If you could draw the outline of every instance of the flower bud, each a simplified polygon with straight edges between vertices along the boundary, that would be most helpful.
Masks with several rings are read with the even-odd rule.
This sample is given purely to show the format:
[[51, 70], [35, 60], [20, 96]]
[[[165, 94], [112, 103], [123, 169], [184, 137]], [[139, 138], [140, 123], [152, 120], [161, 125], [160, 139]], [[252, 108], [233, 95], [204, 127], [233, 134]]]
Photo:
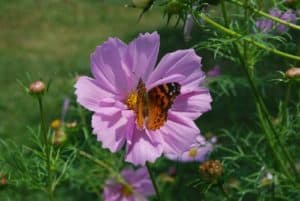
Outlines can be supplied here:
[[132, 0], [133, 5], [138, 8], [146, 8], [149, 4], [151, 0]]
[[293, 68], [288, 69], [285, 74], [287, 78], [293, 79], [294, 78], [300, 78], [300, 68], [296, 67], [291, 67]]
[[262, 178], [260, 182], [261, 186], [267, 186], [271, 185], [274, 181], [274, 176], [271, 174], [273, 173], [267, 172], [265, 176]]
[[176, 0], [172, 0], [166, 5], [165, 10], [165, 12], [169, 15], [173, 15], [180, 14], [184, 7], [183, 3], [180, 2]]
[[221, 175], [222, 177], [223, 169], [221, 162], [218, 160], [209, 160], [200, 165], [200, 173], [209, 180], [214, 181], [218, 180], [218, 179]]
[[7, 180], [6, 176], [0, 173], [0, 186], [5, 186], [7, 184]]
[[61, 121], [62, 120], [56, 119], [52, 121], [51, 124], [51, 128], [54, 129], [59, 129], [61, 126]]
[[67, 122], [66, 125], [67, 128], [73, 128], [77, 127], [77, 122], [75, 121], [71, 121], [73, 122]]
[[30, 84], [29, 89], [30, 93], [35, 94], [39, 94], [43, 93], [45, 89], [45, 85], [42, 81], [38, 80]]
[[60, 130], [56, 130], [54, 133], [53, 140], [53, 144], [58, 145], [62, 144], [67, 141], [67, 134], [62, 130], [64, 129], [58, 129]]

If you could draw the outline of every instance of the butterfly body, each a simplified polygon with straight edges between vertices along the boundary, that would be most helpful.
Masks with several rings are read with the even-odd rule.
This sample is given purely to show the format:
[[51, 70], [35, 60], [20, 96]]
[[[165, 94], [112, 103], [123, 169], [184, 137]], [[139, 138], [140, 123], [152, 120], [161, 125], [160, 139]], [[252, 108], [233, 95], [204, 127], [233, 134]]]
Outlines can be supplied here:
[[160, 85], [157, 86], [151, 89], [147, 92], [145, 85], [140, 78], [137, 88], [137, 102], [135, 111], [136, 113], [136, 121], [138, 128], [144, 128], [144, 121], [147, 129], [152, 130], [156, 130], [163, 126], [167, 119], [168, 111], [171, 107], [175, 99], [180, 93], [180, 85], [176, 82], [172, 82]]

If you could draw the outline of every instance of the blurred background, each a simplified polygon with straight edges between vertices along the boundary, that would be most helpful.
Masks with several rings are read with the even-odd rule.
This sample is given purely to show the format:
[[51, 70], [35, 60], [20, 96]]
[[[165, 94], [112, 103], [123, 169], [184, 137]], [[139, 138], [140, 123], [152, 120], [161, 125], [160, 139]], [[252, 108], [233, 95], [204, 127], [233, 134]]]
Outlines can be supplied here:
[[[55, 118], [59, 118], [61, 106], [64, 98], [73, 94], [73, 85], [76, 75], [89, 73], [89, 57], [96, 47], [110, 37], [117, 37], [127, 42], [141, 32], [151, 32], [164, 26], [165, 22], [162, 17], [162, 13], [158, 10], [147, 13], [142, 20], [138, 23], [139, 9], [125, 8], [125, 1], [111, 0], [107, 1], [95, 0], [45, 0], [41, 1], [33, 0], [16, 0], [10, 1], [0, 0], [0, 89], [1, 93], [0, 98], [0, 137], [18, 140], [26, 140], [26, 126], [36, 125], [38, 121], [37, 105], [30, 96], [25, 93], [18, 81], [29, 85], [28, 74], [34, 79], [52, 80], [51, 88], [45, 103], [48, 122]], [[163, 36], [162, 44], [167, 43], [170, 38]], [[178, 43], [183, 43], [183, 38], [179, 37]]]

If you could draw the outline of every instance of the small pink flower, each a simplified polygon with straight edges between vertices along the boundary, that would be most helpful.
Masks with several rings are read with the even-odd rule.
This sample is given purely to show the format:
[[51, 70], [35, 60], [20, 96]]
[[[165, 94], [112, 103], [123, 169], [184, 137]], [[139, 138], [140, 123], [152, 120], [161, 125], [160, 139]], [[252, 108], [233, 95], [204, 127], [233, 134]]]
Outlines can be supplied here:
[[[87, 109], [94, 112], [92, 119], [92, 125], [93, 131], [97, 136], [97, 140], [102, 142], [102, 147], [110, 149], [113, 153], [119, 150], [126, 144], [126, 153], [125, 160], [135, 164], [139, 164], [144, 165], [146, 161], [154, 162], [162, 153], [172, 153], [179, 154], [187, 150], [189, 146], [195, 142], [196, 137], [201, 132], [193, 121], [212, 107], [210, 105], [211, 99], [209, 92], [206, 88], [200, 86], [203, 82], [205, 77], [201, 67], [201, 58], [195, 54], [194, 49], [181, 50], [165, 55], [155, 68], [159, 51], [160, 39], [158, 34], [155, 32], [151, 34], [147, 33], [141, 35], [127, 45], [116, 38], [111, 38], [96, 48], [95, 52], [91, 56], [91, 70], [94, 77], [81, 76], [76, 83], [75, 88], [78, 102]], [[137, 88], [141, 80], [144, 84], [147, 92], [152, 89], [159, 86], [161, 92], [167, 93], [166, 89], [162, 89], [162, 84], [171, 83], [177, 83], [180, 87], [180, 93], [175, 99], [172, 105], [167, 111], [167, 117], [162, 126], [157, 129], [152, 129], [137, 122]], [[169, 91], [168, 96], [172, 95], [173, 91]], [[148, 115], [143, 118], [147, 121]]]
[[216, 137], [213, 137], [210, 141], [206, 141], [204, 137], [200, 136], [198, 136], [197, 139], [197, 143], [191, 145], [190, 149], [180, 155], [172, 154], [167, 154], [165, 155], [168, 159], [173, 160], [184, 162], [192, 162], [196, 161], [200, 162], [205, 160], [207, 155], [213, 150], [213, 144], [217, 143], [216, 142]]
[[103, 197], [104, 201], [147, 201], [147, 197], [153, 195], [155, 192], [147, 170], [146, 168], [140, 168], [135, 171], [131, 169], [126, 169], [121, 172], [121, 174], [123, 178], [128, 185], [125, 185], [120, 183], [113, 179], [108, 179], [105, 184], [105, 186], [103, 192]]

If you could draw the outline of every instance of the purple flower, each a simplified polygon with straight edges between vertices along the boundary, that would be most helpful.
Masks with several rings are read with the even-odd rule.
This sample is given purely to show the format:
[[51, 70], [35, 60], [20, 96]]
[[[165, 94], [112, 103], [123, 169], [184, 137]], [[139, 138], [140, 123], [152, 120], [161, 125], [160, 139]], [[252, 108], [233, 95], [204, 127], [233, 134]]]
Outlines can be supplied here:
[[65, 118], [66, 115], [70, 105], [70, 98], [66, 97], [64, 100], [62, 110], [61, 118], [62, 122], [64, 122]]
[[[290, 9], [288, 10], [284, 13], [282, 14], [280, 18], [283, 20], [287, 21], [288, 22], [293, 23], [295, 24], [297, 20], [297, 17], [295, 13]], [[276, 27], [276, 31], [280, 34], [282, 34], [288, 31], [288, 27], [287, 26], [282, 24], [278, 24]]]
[[[97, 47], [95, 52], [91, 56], [91, 70], [94, 78], [83, 76], [79, 78], [75, 86], [76, 89], [77, 101], [86, 108], [94, 112], [92, 119], [92, 125], [93, 131], [97, 136], [97, 140], [102, 142], [102, 146], [109, 149], [113, 152], [120, 150], [126, 143], [126, 153], [125, 160], [135, 164], [139, 164], [144, 165], [146, 161], [154, 162], [162, 153], [174, 153], [179, 154], [187, 150], [190, 145], [194, 143], [196, 138], [199, 134], [199, 129], [193, 121], [211, 108], [210, 104], [211, 98], [208, 89], [198, 86], [203, 82], [205, 77], [203, 71], [201, 71], [201, 58], [195, 54], [193, 49], [180, 50], [168, 54], [163, 57], [155, 68], [159, 51], [160, 39], [158, 34], [155, 32], [151, 34], [142, 34], [127, 45], [116, 38], [110, 38], [100, 46]], [[141, 94], [144, 88], [146, 92], [154, 91], [157, 96], [155, 100], [160, 101], [159, 107], [151, 107], [142, 101], [147, 98], [148, 94]], [[168, 108], [162, 111], [163, 106], [171, 102], [170, 97], [175, 95], [178, 91], [170, 88], [180, 85], [180, 93], [175, 99], [168, 111]], [[155, 129], [148, 125], [149, 115], [150, 115], [164, 124]], [[158, 115], [163, 113], [168, 115], [162, 118]], [[144, 121], [137, 121], [138, 118]], [[162, 85], [168, 83], [170, 85]]]
[[271, 31], [273, 26], [273, 21], [271, 20], [266, 19], [262, 19], [257, 21], [256, 22], [256, 27], [257, 27], [259, 31], [267, 33]]
[[128, 185], [125, 185], [113, 179], [108, 179], [105, 184], [105, 186], [103, 192], [103, 197], [104, 201], [147, 201], [147, 197], [154, 194], [155, 192], [147, 170], [146, 168], [140, 168], [135, 171], [131, 169], [125, 169], [120, 173], [127, 184]]
[[[273, 20], [263, 18], [257, 21], [256, 22], [256, 27], [257, 27], [259, 31], [269, 33], [267, 32], [271, 32], [274, 28], [277, 33], [282, 34], [288, 31], [288, 27], [285, 25], [278, 23], [271, 21]], [[288, 22], [292, 23], [296, 23], [297, 19], [297, 17], [295, 13], [290, 9], [285, 12], [282, 11], [277, 8], [274, 8], [269, 11], [269, 14], [273, 16], [281, 19]]]
[[214, 136], [210, 141], [206, 141], [204, 137], [200, 136], [198, 136], [197, 139], [197, 143], [193, 144], [190, 148], [190, 149], [180, 155], [172, 154], [167, 154], [165, 155], [168, 159], [173, 160], [184, 162], [190, 162], [197, 161], [199, 162], [204, 161], [208, 153], [210, 153], [213, 149], [213, 144], [216, 143], [216, 139]]
[[280, 18], [282, 14], [282, 11], [277, 8], [271, 8], [273, 9], [269, 10], [269, 14], [275, 17]]
[[208, 77], [216, 77], [220, 75], [221, 74], [220, 67], [219, 65], [215, 65], [214, 67], [209, 70], [206, 74]]

